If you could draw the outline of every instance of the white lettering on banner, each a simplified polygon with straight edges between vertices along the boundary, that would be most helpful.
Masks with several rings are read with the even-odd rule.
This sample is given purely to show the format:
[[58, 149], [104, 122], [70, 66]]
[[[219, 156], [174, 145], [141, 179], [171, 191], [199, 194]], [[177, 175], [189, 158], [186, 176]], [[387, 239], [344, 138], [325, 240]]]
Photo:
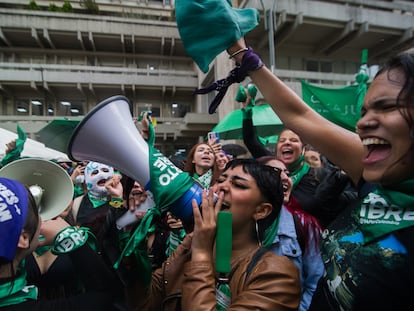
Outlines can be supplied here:
[[410, 208], [406, 210], [403, 215], [403, 220], [412, 220], [410, 221], [414, 220], [414, 208]]
[[386, 210], [385, 214], [384, 219], [389, 219], [392, 217], [397, 221], [401, 221], [402, 219], [401, 214], [404, 214], [405, 209], [401, 207], [396, 206], [392, 206]]
[[0, 203], [0, 222], [4, 222], [9, 220], [13, 218], [12, 217], [11, 213], [7, 208], [8, 205], [5, 203]]
[[165, 170], [167, 167], [167, 162], [166, 164], [164, 160], [163, 162], [163, 158], [157, 158], [154, 162], [154, 166], [158, 168], [161, 172]]
[[56, 246], [56, 250], [62, 253], [63, 252], [65, 253], [70, 251], [74, 246], [75, 245], [71, 239], [69, 238], [67, 238], [65, 239], [59, 243], [60, 244]]
[[[387, 203], [384, 198], [378, 195], [373, 193], [369, 193], [369, 194], [364, 200], [362, 204], [362, 206], [360, 214], [361, 217], [374, 218], [379, 218], [383, 216], [385, 212], [383, 207], [387, 206]], [[368, 213], [367, 215], [365, 214]]]
[[162, 174], [160, 174], [159, 179], [159, 183], [161, 186], [165, 186], [169, 185], [171, 181], [175, 179], [179, 174], [181, 170], [172, 164], [172, 163], [168, 158], [164, 157], [160, 157], [155, 160], [153, 165], [158, 168], [161, 172], [165, 172]]
[[71, 237], [73, 241], [76, 245], [83, 243], [84, 237], [83, 238], [83, 234], [80, 233], [82, 232], [73, 232], [71, 235]]
[[376, 194], [370, 193], [368, 197], [365, 199], [361, 208], [360, 215], [363, 219], [364, 218], [370, 219], [364, 222], [370, 222], [370, 220], [380, 219], [387, 220], [393, 222], [398, 222], [402, 220], [414, 220], [414, 208], [406, 208], [394, 205], [389, 206], [383, 197], [379, 196]]
[[59, 243], [70, 236], [72, 234], [75, 232], [75, 229], [71, 228], [72, 227], [67, 227], [55, 237], [55, 241]]
[[179, 171], [173, 167], [169, 167], [167, 170], [167, 173], [159, 175], [159, 181], [160, 185], [165, 186], [166, 186], [179, 175]]

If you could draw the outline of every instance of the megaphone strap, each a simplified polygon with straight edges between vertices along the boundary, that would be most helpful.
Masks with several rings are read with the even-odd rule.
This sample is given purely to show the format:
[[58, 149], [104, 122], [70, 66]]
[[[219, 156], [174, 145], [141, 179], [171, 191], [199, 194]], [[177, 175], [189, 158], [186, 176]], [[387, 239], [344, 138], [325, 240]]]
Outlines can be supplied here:
[[[89, 228], [83, 227], [78, 228], [69, 226], [60, 231], [55, 237], [54, 244], [51, 250], [53, 254], [57, 255], [61, 254], [65, 254], [73, 251], [79, 248], [88, 242], [88, 243], [92, 249], [96, 250], [96, 238]], [[88, 239], [91, 237], [93, 239]]]

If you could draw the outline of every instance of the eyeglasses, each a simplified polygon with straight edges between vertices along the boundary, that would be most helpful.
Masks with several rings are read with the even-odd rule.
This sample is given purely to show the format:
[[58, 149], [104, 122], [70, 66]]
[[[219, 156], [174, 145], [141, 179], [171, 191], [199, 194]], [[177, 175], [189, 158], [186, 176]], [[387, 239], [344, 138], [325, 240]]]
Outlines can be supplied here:
[[278, 168], [277, 167], [273, 167], [273, 168], [279, 175], [283, 172], [284, 173], [289, 177], [291, 176], [290, 172], [288, 171], [290, 170]]

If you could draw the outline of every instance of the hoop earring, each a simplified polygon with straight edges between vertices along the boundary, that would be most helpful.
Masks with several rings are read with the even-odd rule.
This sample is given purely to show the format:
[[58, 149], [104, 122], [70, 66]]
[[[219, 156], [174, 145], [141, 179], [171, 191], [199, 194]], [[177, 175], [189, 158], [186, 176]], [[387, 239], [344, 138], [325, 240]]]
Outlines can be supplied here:
[[258, 224], [257, 220], [255, 220], [255, 226], [256, 236], [258, 243], [258, 244], [261, 248], [262, 244], [259, 234], [259, 231]]

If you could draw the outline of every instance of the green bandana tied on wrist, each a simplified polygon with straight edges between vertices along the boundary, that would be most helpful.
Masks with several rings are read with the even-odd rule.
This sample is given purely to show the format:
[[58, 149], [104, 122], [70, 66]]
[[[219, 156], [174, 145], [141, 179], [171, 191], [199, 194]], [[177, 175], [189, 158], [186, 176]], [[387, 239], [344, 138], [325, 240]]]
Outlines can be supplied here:
[[359, 208], [360, 227], [364, 237], [364, 242], [368, 243], [390, 233], [407, 227], [414, 226], [414, 179], [410, 179], [393, 186], [378, 186], [378, 188], [364, 198]]
[[259, 14], [257, 10], [252, 8], [242, 9], [237, 9], [233, 8], [230, 0], [176, 0], [175, 5], [177, 24], [180, 36], [187, 53], [189, 54], [203, 72], [207, 73], [211, 62], [216, 56], [233, 45], [238, 40], [258, 25], [259, 21]]

